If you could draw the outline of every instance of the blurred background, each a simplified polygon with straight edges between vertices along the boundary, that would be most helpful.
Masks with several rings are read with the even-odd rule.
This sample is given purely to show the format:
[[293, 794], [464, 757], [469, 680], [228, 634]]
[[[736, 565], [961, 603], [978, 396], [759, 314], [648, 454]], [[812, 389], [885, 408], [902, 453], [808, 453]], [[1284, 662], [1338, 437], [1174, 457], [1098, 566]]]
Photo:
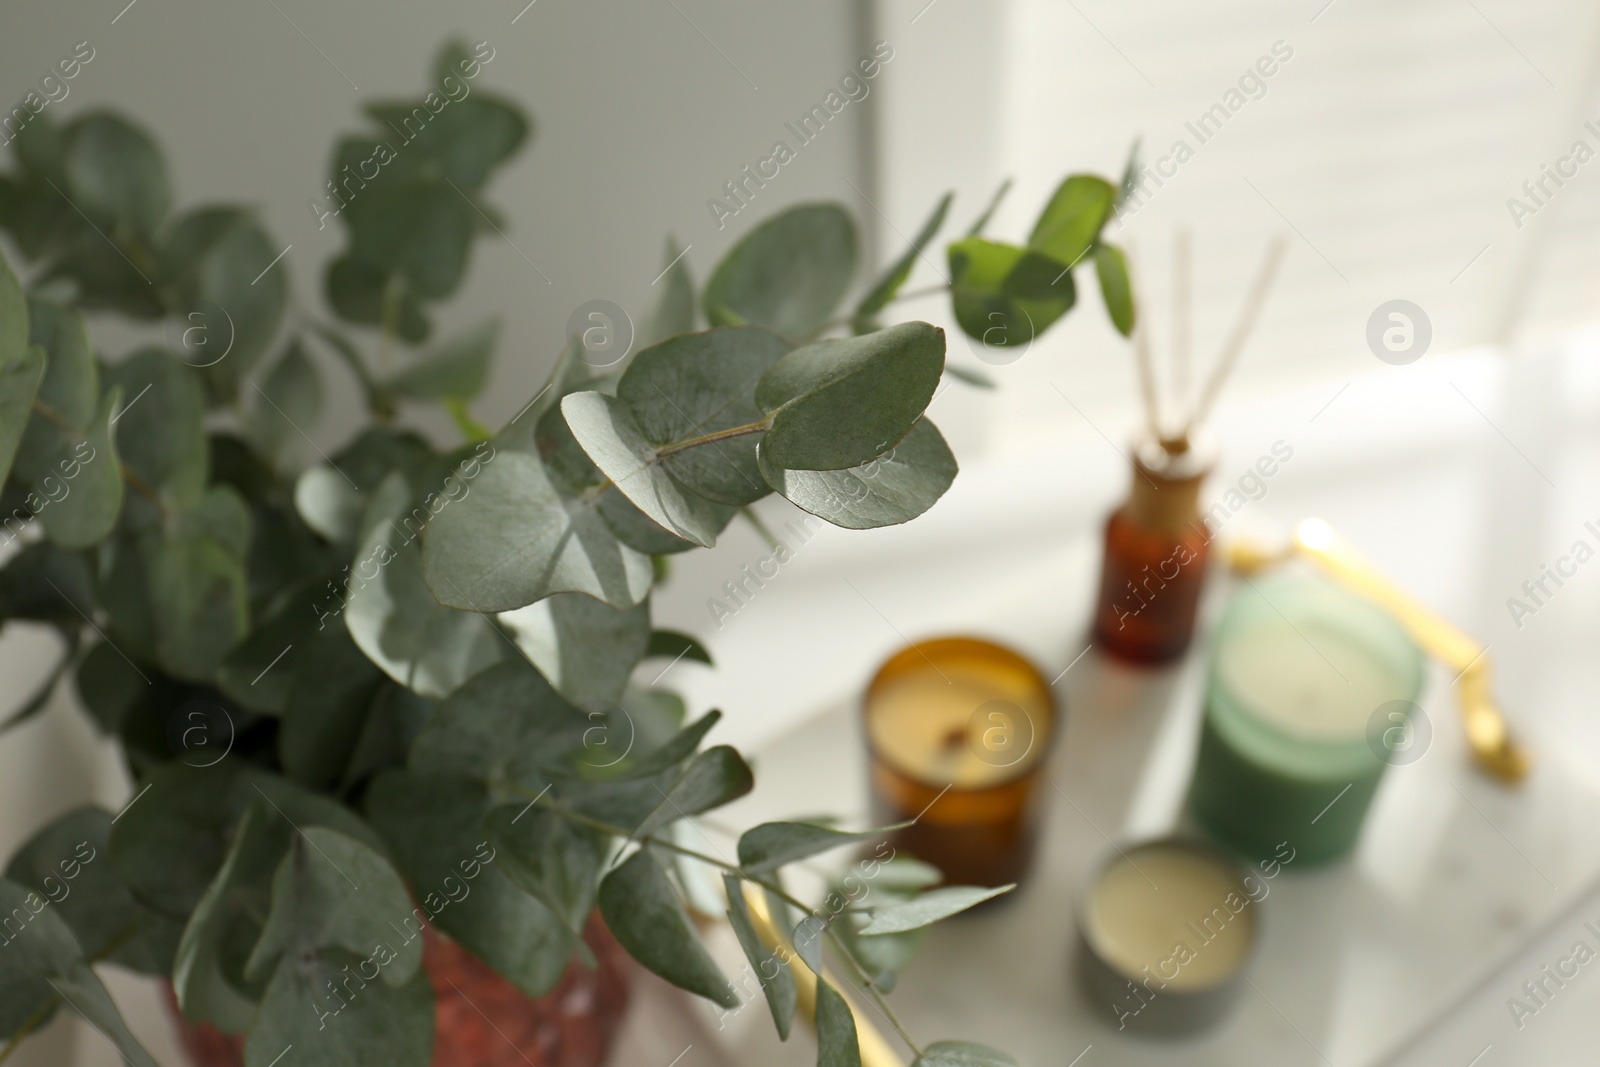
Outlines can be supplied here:
[[[1600, 784], [1600, 729], [1592, 720], [1594, 678], [1580, 670], [1600, 633], [1600, 570], [1519, 627], [1503, 603], [1600, 516], [1600, 303], [1600, 95], [1600, 7], [1571, 0], [1146, 1], [1080, 0], [532, 0], [202, 3], [198, 0], [11, 1], [0, 14], [0, 102], [17, 101], [82, 41], [94, 52], [55, 114], [112, 105], [146, 125], [166, 151], [180, 205], [225, 199], [254, 204], [283, 247], [298, 308], [322, 315], [321, 271], [340, 241], [314, 214], [335, 137], [362, 127], [365, 103], [420, 91], [435, 48], [450, 34], [494, 48], [480, 83], [521, 103], [534, 116], [533, 140], [487, 191], [505, 218], [505, 238], [479, 247], [461, 295], [440, 315], [443, 334], [498, 314], [506, 325], [479, 419], [499, 426], [538, 391], [580, 304], [600, 298], [642, 312], [672, 234], [697, 280], [760, 219], [796, 201], [839, 199], [858, 217], [869, 265], [894, 259], [944, 191], [956, 192], [948, 234], [966, 228], [1005, 178], [1014, 183], [988, 230], [1018, 240], [1064, 174], [1119, 173], [1136, 139], [1153, 176], [1113, 232], [1133, 251], [1158, 355], [1169, 350], [1172, 235], [1187, 226], [1195, 244], [1195, 352], [1202, 368], [1218, 347], [1270, 239], [1288, 236], [1286, 266], [1214, 424], [1224, 450], [1209, 499], [1280, 439], [1295, 450], [1281, 475], [1231, 523], [1281, 535], [1295, 518], [1322, 513], [1386, 568], [1497, 650], [1503, 687], [1578, 780]], [[992, 392], [951, 384], [932, 407], [964, 469], [949, 497], [910, 529], [823, 532], [731, 618], [717, 618], [708, 601], [767, 549], [741, 525], [714, 551], [686, 557], [657, 603], [658, 621], [702, 636], [720, 665], [675, 668], [694, 705], [726, 708], [728, 742], [759, 746], [858, 686], [896, 644], [1053, 599], [1061, 628], [1006, 634], [1058, 671], [1079, 653], [1100, 521], [1125, 489], [1125, 446], [1140, 425], [1130, 354], [1083, 285], [1085, 305], [1011, 364], [987, 362], [957, 332], [941, 295], [902, 308], [950, 329], [950, 360], [996, 379]], [[113, 808], [127, 795], [120, 773], [79, 717], [49, 713], [0, 743], [0, 853], [44, 818], [82, 799], [86, 779]], [[877, 55], [882, 72], [732, 217], [711, 208], [735, 180], [864, 59]], [[1393, 299], [1421, 308], [1431, 338], [1419, 359], [1392, 366], [1368, 344], [1369, 319]], [[112, 1064], [115, 1053], [61, 1025], [13, 1062]], [[326, 450], [347, 439], [358, 407], [354, 383], [329, 359], [330, 411], [310, 435]], [[27, 691], [44, 637], [11, 626], [0, 643], [7, 692]], [[91, 321], [91, 333], [113, 358], [146, 337]], [[906, 289], [946, 280], [937, 242]], [[779, 535], [794, 509], [776, 498], [761, 505]], [[1561, 1007], [1570, 1026], [1586, 1011], [1576, 995]], [[1541, 1041], [1567, 1041], [1541, 1018]]]

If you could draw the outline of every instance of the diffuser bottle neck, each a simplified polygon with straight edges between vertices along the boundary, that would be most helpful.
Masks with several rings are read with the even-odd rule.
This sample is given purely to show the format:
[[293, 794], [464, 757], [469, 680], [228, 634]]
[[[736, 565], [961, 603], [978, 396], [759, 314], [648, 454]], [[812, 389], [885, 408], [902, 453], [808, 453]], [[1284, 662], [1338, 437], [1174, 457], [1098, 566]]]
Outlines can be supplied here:
[[1191, 439], [1187, 441], [1142, 441], [1134, 448], [1132, 485], [1127, 505], [1127, 518], [1140, 527], [1177, 536], [1197, 518], [1200, 488], [1215, 463], [1215, 450], [1208, 439]]

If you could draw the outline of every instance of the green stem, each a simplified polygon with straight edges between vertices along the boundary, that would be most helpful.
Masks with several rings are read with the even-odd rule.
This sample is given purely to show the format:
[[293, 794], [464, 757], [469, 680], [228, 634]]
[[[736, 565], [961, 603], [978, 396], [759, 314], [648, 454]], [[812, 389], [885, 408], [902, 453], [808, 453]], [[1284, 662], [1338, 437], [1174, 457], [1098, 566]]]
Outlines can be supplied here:
[[750, 506], [743, 506], [738, 510], [745, 519], [758, 533], [766, 543], [769, 548], [775, 550], [780, 546], [780, 542]]
[[[904, 302], [949, 291], [951, 287], [947, 284], [938, 284], [898, 294], [885, 303], [885, 307]], [[854, 314], [825, 322], [810, 333], [803, 340], [807, 342], [815, 340], [828, 330], [836, 327], [851, 326], [856, 320], [857, 316]]]
[[770, 416], [769, 418], [665, 445], [656, 450], [657, 458], [665, 457], [691, 448], [748, 435], [764, 432], [770, 428]]
[[854, 972], [861, 983], [861, 988], [874, 1002], [880, 1011], [891, 1024], [915, 1055], [916, 1061], [920, 1061], [924, 1055], [923, 1049], [911, 1037], [872, 980], [851, 954], [831, 926], [825, 928], [826, 936], [835, 949], [837, 955], [843, 958]]
[[[665, 457], [696, 447], [738, 437], [764, 432], [771, 427], [769, 418], [760, 421], [742, 425], [665, 445], [656, 450], [654, 458], [649, 462], [654, 463]], [[615, 484], [613, 479], [608, 478], [584, 490], [580, 497], [580, 502], [586, 503], [598, 497]]]
[[43, 1022], [56, 1003], [56, 997], [47, 1001], [20, 1026], [0, 1051], [0, 1064], [7, 1060], [26, 1037]]
[[381, 323], [381, 330], [379, 352], [379, 369], [387, 373], [392, 367], [398, 330], [398, 322], [403, 283], [398, 275], [394, 275], [386, 282], [383, 293], [380, 319]]

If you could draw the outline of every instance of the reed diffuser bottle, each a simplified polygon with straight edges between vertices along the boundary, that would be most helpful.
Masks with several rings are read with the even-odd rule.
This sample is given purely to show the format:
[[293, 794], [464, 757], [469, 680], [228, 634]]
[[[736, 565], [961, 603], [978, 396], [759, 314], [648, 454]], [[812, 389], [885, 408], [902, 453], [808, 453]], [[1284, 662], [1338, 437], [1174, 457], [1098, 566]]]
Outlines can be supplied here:
[[1139, 663], [1162, 663], [1183, 655], [1191, 640], [1208, 558], [1210, 535], [1197, 507], [1201, 485], [1214, 464], [1215, 451], [1206, 437], [1143, 441], [1134, 451], [1132, 485], [1126, 502], [1112, 513], [1106, 522], [1104, 556], [1094, 627], [1094, 640], [1102, 649], [1122, 659]]
[[1181, 231], [1175, 244], [1173, 337], [1171, 394], [1182, 415], [1177, 430], [1165, 430], [1149, 347], [1149, 335], [1142, 310], [1133, 326], [1132, 335], [1147, 424], [1146, 434], [1133, 448], [1130, 494], [1106, 521], [1103, 564], [1093, 626], [1094, 642], [1105, 652], [1132, 663], [1156, 665], [1181, 657], [1191, 644], [1205, 574], [1212, 532], [1200, 515], [1200, 490], [1216, 461], [1217, 447], [1199, 427], [1232, 369], [1257, 318], [1286, 247], [1281, 238], [1270, 247], [1236, 323], [1227, 338], [1197, 400], [1191, 401], [1188, 395], [1190, 296], [1189, 241]]

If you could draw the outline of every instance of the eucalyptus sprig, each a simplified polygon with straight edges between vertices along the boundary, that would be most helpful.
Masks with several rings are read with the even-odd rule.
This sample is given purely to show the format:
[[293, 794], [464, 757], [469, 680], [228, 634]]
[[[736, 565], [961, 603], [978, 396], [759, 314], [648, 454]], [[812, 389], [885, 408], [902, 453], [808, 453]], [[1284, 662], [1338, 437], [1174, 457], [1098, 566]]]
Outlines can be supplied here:
[[[836, 204], [801, 204], [752, 229], [698, 288], [674, 245], [630, 360], [608, 366], [572, 337], [544, 388], [495, 433], [472, 415], [500, 333], [494, 321], [434, 340], [433, 313], [465, 280], [477, 237], [504, 230], [488, 185], [532, 132], [519, 107], [477, 85], [494, 49], [447, 44], [420, 99], [368, 105], [369, 129], [338, 141], [316, 223], [342, 227], [346, 242], [322, 274], [330, 317], [290, 309], [283, 248], [246, 207], [207, 204], [175, 214], [165, 158], [140, 126], [112, 112], [33, 117], [0, 179], [0, 221], [28, 283], [0, 256], [0, 485], [0, 620], [47, 624], [63, 638], [61, 659], [4, 725], [34, 717], [67, 674], [98, 730], [117, 741], [136, 788], [120, 814], [86, 806], [48, 822], [8, 862], [0, 890], [0, 1060], [65, 1004], [85, 1015], [134, 1067], [150, 1065], [93, 969], [107, 963], [170, 980], [184, 1016], [245, 1037], [246, 1067], [269, 1067], [292, 1044], [297, 1064], [426, 1067], [435, 1020], [419, 932], [431, 925], [530, 995], [546, 993], [587, 949], [580, 932], [596, 908], [627, 951], [672, 982], [726, 1007], [738, 996], [702, 946], [682, 902], [699, 863], [728, 876], [730, 918], [784, 1037], [794, 1015], [793, 967], [822, 974], [823, 944], [881, 1010], [923, 927], [988, 896], [886, 872], [875, 904], [809, 908], [785, 886], [785, 865], [878, 837], [807, 823], [765, 823], [740, 835], [737, 861], [685, 847], [679, 829], [753, 788], [751, 768], [734, 748], [704, 743], [717, 713], [692, 720], [675, 693], [633, 679], [647, 658], [711, 660], [694, 638], [652, 626], [649, 597], [669, 555], [713, 544], [733, 518], [772, 492], [826, 521], [855, 530], [905, 522], [929, 509], [952, 483], [957, 463], [925, 412], [944, 372], [945, 334], [927, 322], [880, 323], [948, 212], [948, 197], [908, 251], [840, 318], [858, 264], [855, 222]], [[1023, 251], [970, 235], [950, 246], [955, 315], [969, 335], [1047, 326], [1072, 306], [1072, 262], [1093, 252], [1118, 326], [1131, 315], [1116, 251], [1099, 238], [1114, 201], [1097, 178], [1063, 184]], [[319, 350], [355, 376], [371, 420], [309, 467], [298, 456], [323, 412]], [[841, 993], [819, 979], [815, 1020], [822, 1064], [858, 1064], [854, 1023]], [[166, 326], [166, 341], [106, 360], [84, 323], [91, 310]], [[794, 952], [781, 959], [748, 935], [744, 886], [762, 892]], [[1006, 1064], [1003, 1054], [955, 1042], [920, 1043], [894, 1023], [921, 1064]], [[463, 440], [440, 446], [403, 425], [418, 404], [438, 404], [453, 416]], [[356, 997], [338, 988], [371, 967]]]

